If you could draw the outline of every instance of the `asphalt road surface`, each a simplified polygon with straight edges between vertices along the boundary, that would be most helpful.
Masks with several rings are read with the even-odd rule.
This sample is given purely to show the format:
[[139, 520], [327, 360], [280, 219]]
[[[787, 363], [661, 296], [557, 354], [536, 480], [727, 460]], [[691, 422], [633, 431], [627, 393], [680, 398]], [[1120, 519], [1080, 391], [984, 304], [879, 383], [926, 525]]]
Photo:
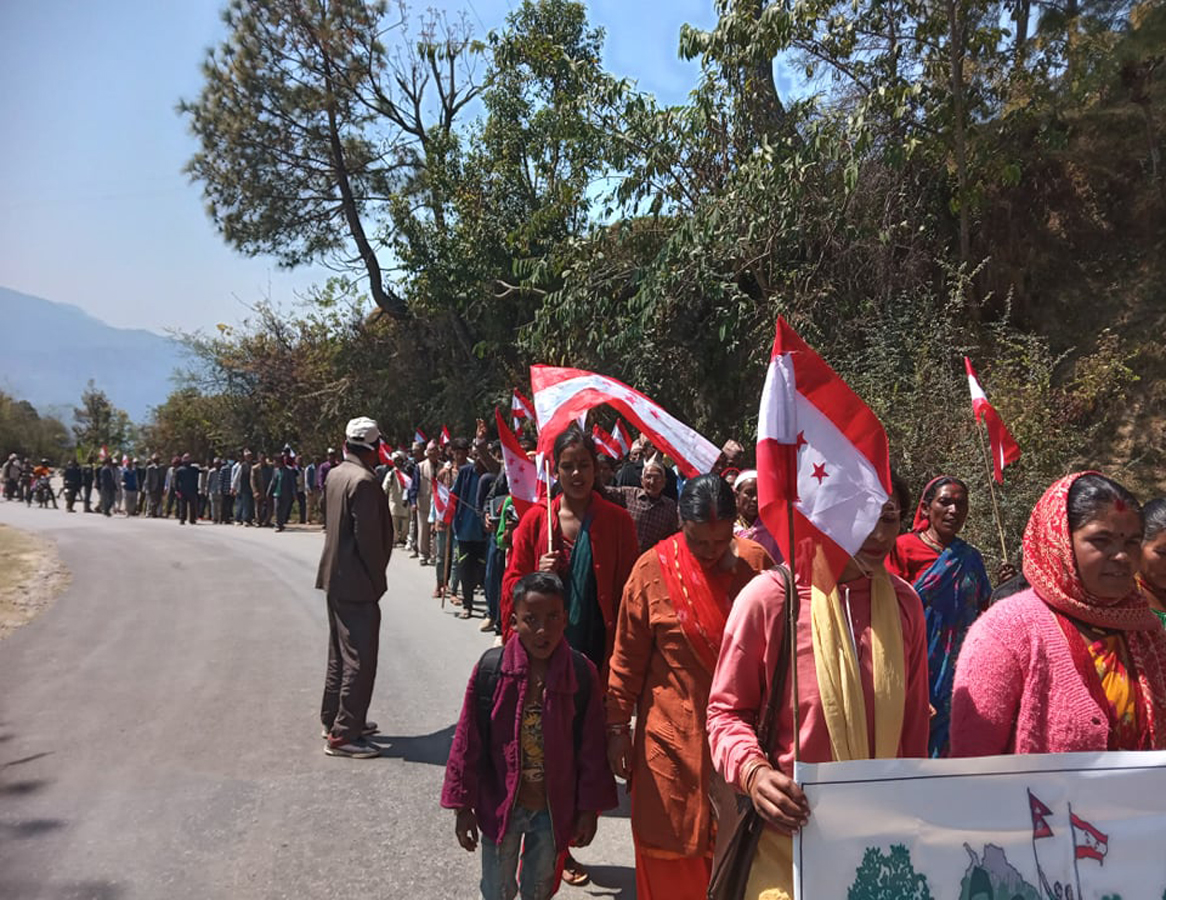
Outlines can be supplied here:
[[[211, 898], [477, 898], [480, 860], [457, 847], [452, 814], [438, 807], [444, 767], [470, 669], [493, 639], [430, 598], [434, 573], [400, 550], [393, 555], [382, 610], [381, 654], [371, 716], [380, 723], [384, 756], [371, 761], [325, 757], [318, 718], [328, 629], [323, 594], [313, 587], [322, 534], [123, 518], [38, 509], [0, 500], [0, 521], [54, 538], [73, 581], [47, 612], [0, 643], [0, 897], [16, 900]], [[601, 819], [596, 841], [577, 856], [592, 869], [592, 885], [561, 888], [560, 898], [635, 896], [627, 801], [622, 809]]]

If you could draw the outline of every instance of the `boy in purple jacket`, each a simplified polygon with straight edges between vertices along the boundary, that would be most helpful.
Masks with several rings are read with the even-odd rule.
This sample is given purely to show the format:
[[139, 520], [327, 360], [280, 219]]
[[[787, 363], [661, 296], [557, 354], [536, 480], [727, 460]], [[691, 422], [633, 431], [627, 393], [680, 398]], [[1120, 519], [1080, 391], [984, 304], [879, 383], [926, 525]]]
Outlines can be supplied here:
[[485, 653], [471, 676], [446, 769], [441, 805], [456, 812], [456, 837], [463, 848], [472, 853], [483, 833], [481, 890], [484, 900], [511, 900], [518, 895], [517, 868], [520, 862], [520, 897], [524, 900], [551, 898], [558, 881], [558, 859], [571, 846], [586, 847], [595, 836], [598, 812], [617, 806], [616, 784], [607, 763], [602, 692], [594, 665], [570, 648], [563, 636], [566, 620], [563, 584], [553, 572], [534, 572], [520, 579], [513, 592], [513, 626], [517, 639]]

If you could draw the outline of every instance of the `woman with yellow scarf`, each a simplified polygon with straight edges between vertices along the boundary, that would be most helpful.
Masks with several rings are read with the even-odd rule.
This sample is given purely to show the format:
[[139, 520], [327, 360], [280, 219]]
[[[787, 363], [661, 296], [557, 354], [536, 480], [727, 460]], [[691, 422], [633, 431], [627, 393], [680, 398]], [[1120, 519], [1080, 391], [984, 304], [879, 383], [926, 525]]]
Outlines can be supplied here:
[[[749, 900], [788, 900], [791, 892], [791, 834], [807, 822], [808, 808], [802, 791], [790, 776], [795, 758], [811, 763], [873, 758], [926, 757], [929, 731], [928, 681], [924, 610], [920, 599], [910, 586], [883, 566], [896, 541], [908, 495], [902, 484], [893, 476], [894, 489], [872, 532], [838, 578], [836, 590], [828, 595], [797, 583], [798, 607], [797, 639], [799, 746], [793, 746], [793, 701], [789, 678], [776, 705], [778, 720], [774, 744], [765, 756], [756, 739], [757, 717], [765, 705], [764, 685], [769, 685], [785, 641], [785, 586], [773, 571], [759, 576], [739, 594], [727, 623], [708, 704], [707, 725], [713, 761], [727, 782], [749, 797], [766, 823], [744, 895]], [[857, 666], [838, 665], [845, 659], [856, 660]]]

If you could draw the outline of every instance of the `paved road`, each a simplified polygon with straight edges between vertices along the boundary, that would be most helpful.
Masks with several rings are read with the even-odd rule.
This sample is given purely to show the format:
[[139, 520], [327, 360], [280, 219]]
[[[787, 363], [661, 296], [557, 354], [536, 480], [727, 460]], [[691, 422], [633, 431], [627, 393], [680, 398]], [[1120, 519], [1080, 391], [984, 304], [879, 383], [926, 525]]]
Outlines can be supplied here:
[[[0, 897], [36, 900], [170, 898], [478, 897], [479, 859], [456, 847], [451, 814], [438, 807], [443, 770], [469, 671], [491, 639], [431, 601], [432, 573], [401, 552], [393, 556], [383, 608], [381, 658], [371, 716], [381, 724], [385, 757], [366, 761], [331, 759], [322, 753], [318, 716], [328, 631], [323, 595], [312, 588], [322, 535], [161, 521], [58, 512], [0, 501], [0, 522], [53, 537], [74, 580], [50, 610], [0, 643]], [[560, 898], [633, 897], [633, 857], [625, 809], [602, 819], [596, 843], [579, 854], [593, 869], [593, 885], [562, 889]]]

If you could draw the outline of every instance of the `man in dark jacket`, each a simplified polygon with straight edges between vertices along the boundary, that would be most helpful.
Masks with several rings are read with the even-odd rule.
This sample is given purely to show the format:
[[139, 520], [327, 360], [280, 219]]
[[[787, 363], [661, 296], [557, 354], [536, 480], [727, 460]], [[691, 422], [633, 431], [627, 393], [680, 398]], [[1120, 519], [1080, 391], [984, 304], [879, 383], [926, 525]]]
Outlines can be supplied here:
[[70, 458], [63, 471], [63, 486], [67, 511], [73, 512], [78, 493], [82, 483], [82, 471], [77, 459]]
[[292, 506], [297, 492], [296, 470], [288, 465], [288, 461], [284, 454], [278, 454], [276, 464], [267, 492], [274, 502], [275, 528], [277, 532], [283, 531], [285, 524], [290, 518]]
[[380, 612], [378, 602], [387, 589], [386, 570], [393, 544], [392, 522], [385, 496], [374, 472], [381, 438], [375, 421], [361, 416], [347, 424], [345, 462], [329, 471], [324, 484], [326, 535], [315, 586], [326, 591], [330, 630], [327, 671], [321, 714], [326, 755], [366, 759], [380, 755], [380, 748], [364, 738], [378, 731], [378, 726], [366, 719], [374, 685], [379, 644]]
[[185, 520], [192, 524], [196, 523], [199, 496], [199, 469], [192, 461], [189, 453], [184, 453], [174, 474], [175, 488], [178, 506], [178, 514], [180, 525], [184, 524]]
[[165, 482], [165, 470], [161, 467], [158, 454], [153, 454], [147, 467], [144, 484], [144, 489], [146, 500], [146, 516], [154, 518], [159, 518], [161, 514], [162, 501]]
[[106, 517], [110, 517], [115, 500], [118, 483], [118, 473], [115, 459], [109, 456], [98, 470], [97, 477], [100, 499], [100, 510]]
[[95, 466], [94, 457], [89, 455], [84, 466], [82, 468], [82, 496], [85, 513], [92, 512], [91, 501], [91, 495], [95, 473]]

